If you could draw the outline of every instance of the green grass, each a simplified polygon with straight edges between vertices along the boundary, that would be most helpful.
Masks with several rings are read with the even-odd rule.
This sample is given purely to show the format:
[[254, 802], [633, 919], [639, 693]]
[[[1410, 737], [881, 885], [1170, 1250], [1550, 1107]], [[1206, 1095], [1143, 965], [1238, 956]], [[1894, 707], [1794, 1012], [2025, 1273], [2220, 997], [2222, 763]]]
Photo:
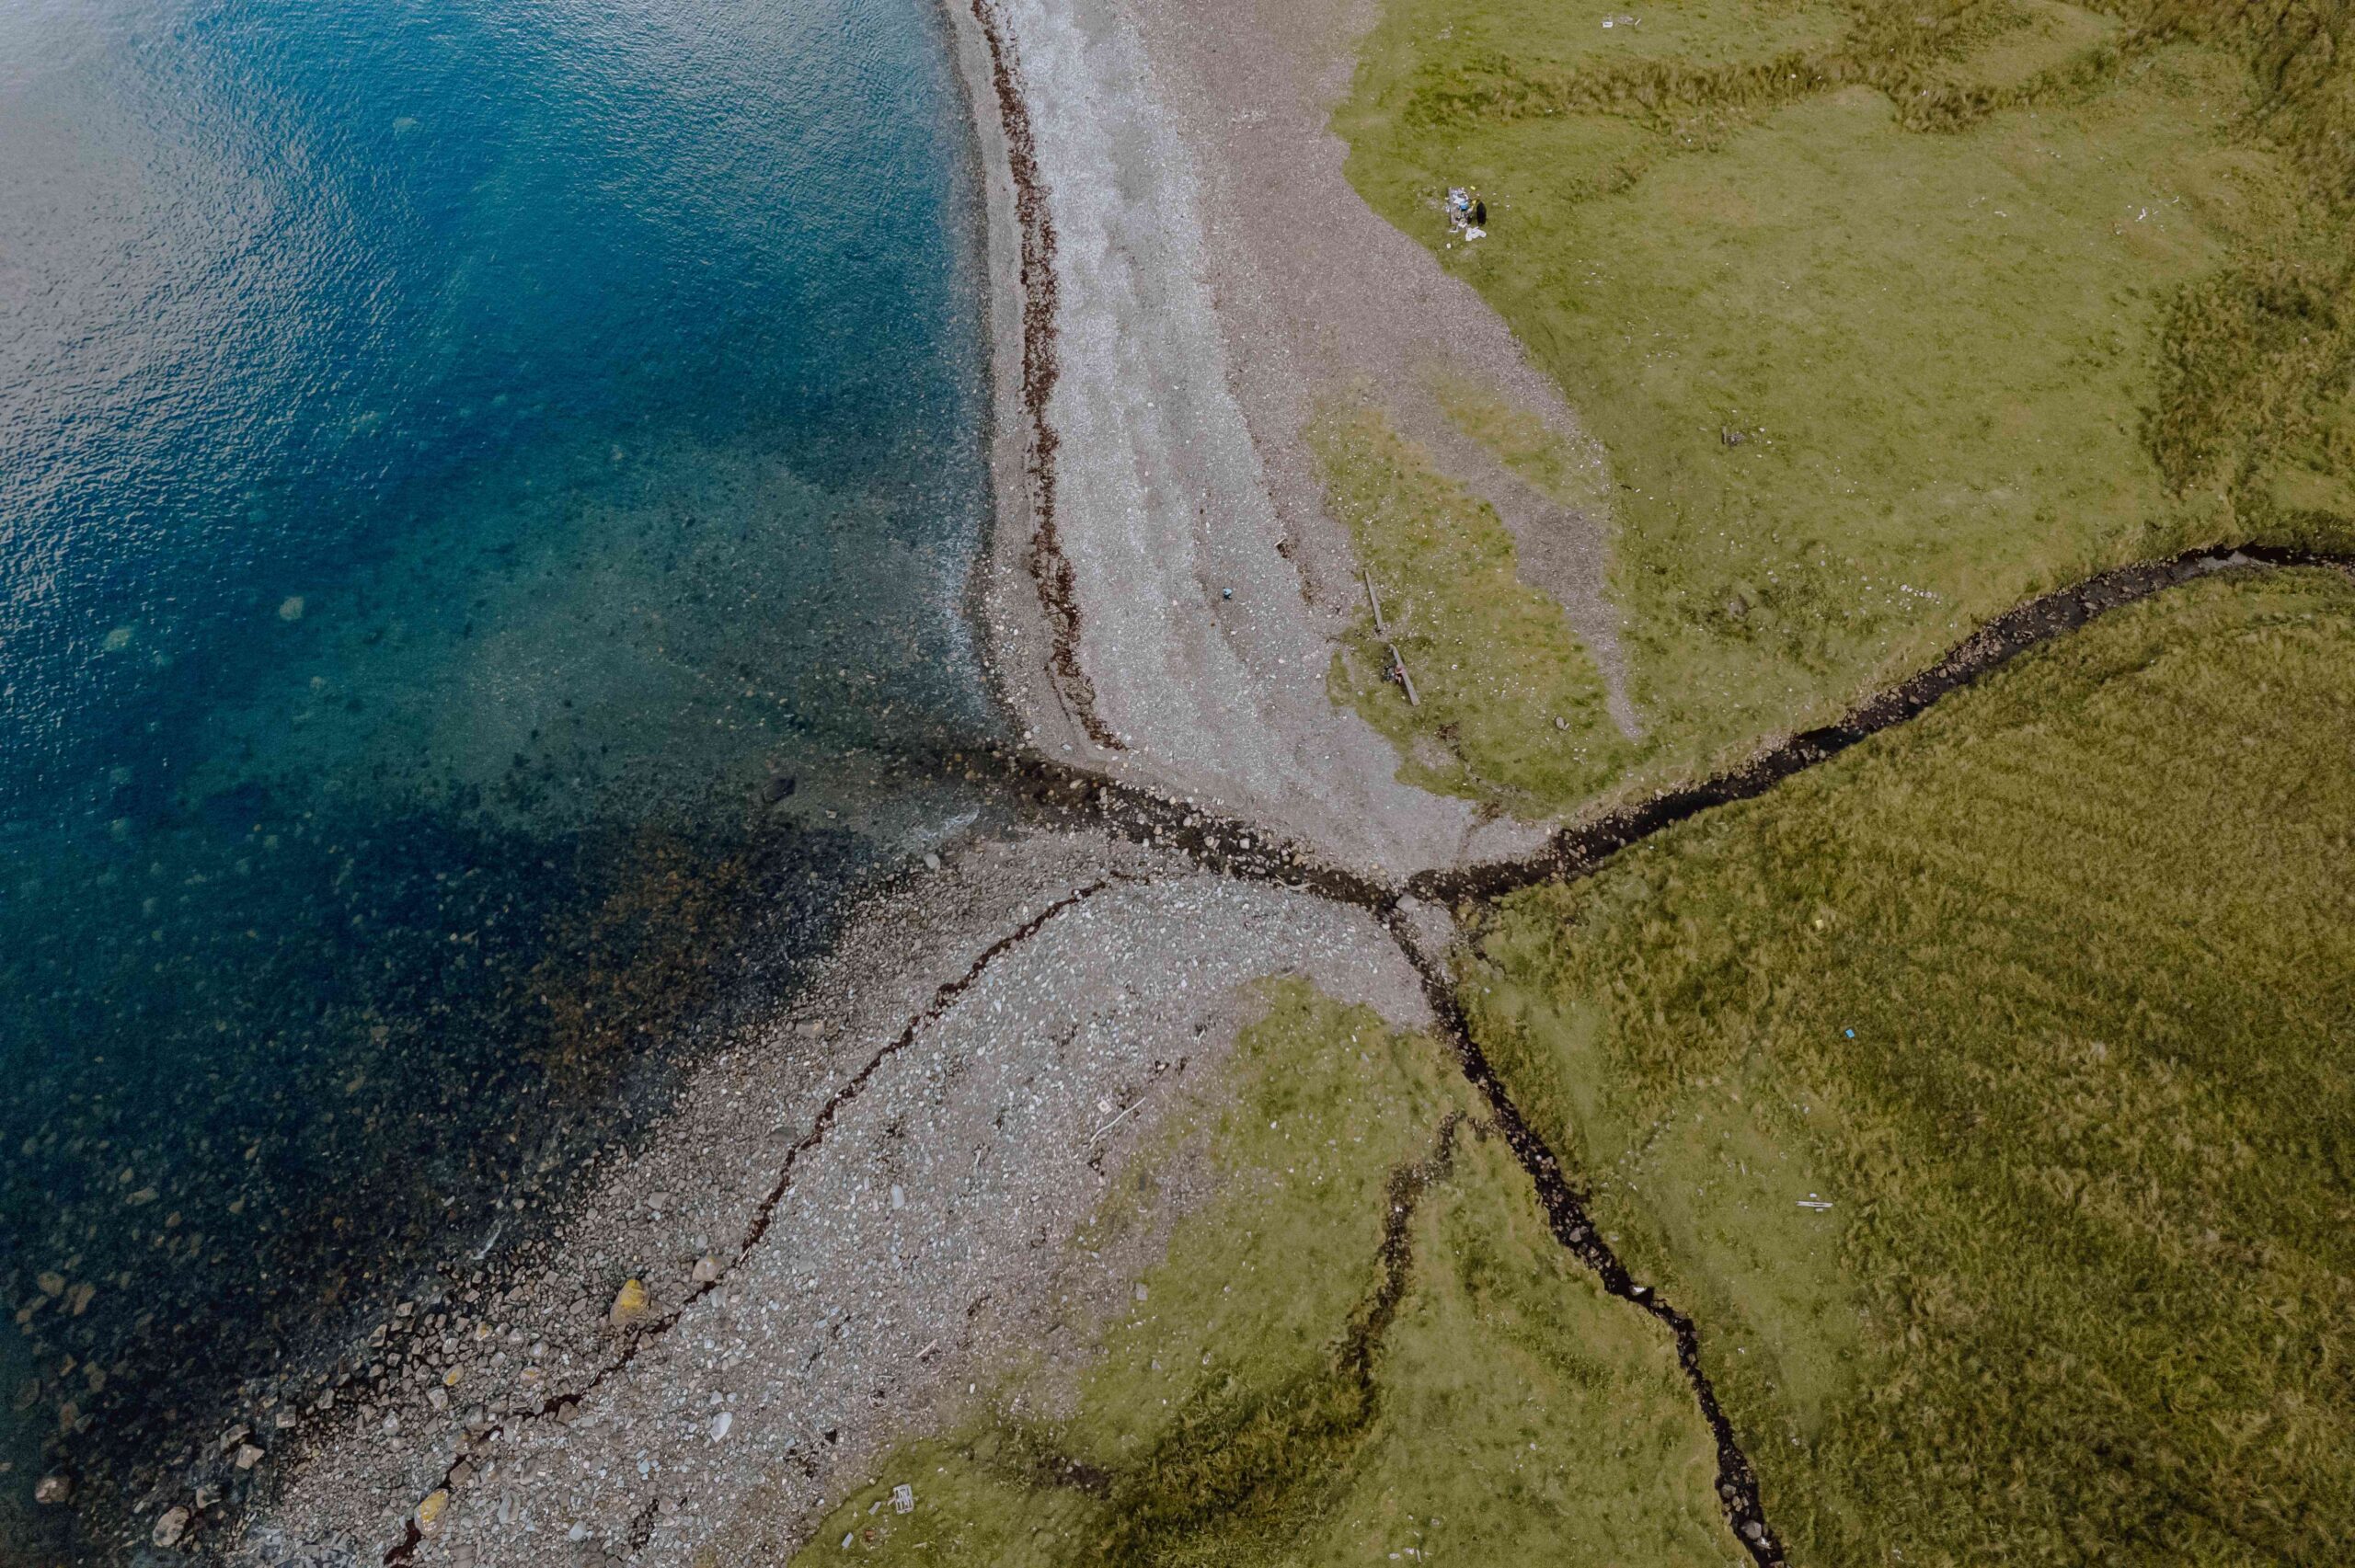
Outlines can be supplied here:
[[1575, 442], [1554, 432], [1538, 417], [1468, 379], [1443, 373], [1434, 376], [1431, 386], [1443, 412], [1460, 430], [1489, 447], [1499, 459], [1544, 496], [1560, 505], [1579, 509], [1607, 509], [1612, 491], [1607, 460], [1599, 444], [1591, 439]]
[[2108, 616], [1761, 799], [1703, 815], [1627, 852], [1586, 882], [1516, 895], [1489, 918], [1463, 982], [1477, 1034], [1527, 1115], [1595, 1191], [1595, 1215], [1630, 1264], [1702, 1323], [1706, 1361], [1762, 1474], [1767, 1508], [1802, 1564], [2339, 1562], [2355, 1528], [2355, 588], [2335, 572], [2208, 578]]
[[[1485, 293], [1602, 439], [1613, 473], [1613, 593], [1628, 618], [1633, 691], [1651, 738], [1621, 763], [1646, 777], [1706, 766], [1923, 667], [1991, 613], [2106, 566], [2220, 540], [2355, 545], [2355, 25], [2343, 6], [2076, 7], [2051, 0], [1690, 0], [1625, 8], [1616, 0], [1389, 0], [1335, 124], [1350, 144], [1349, 174], [1372, 204]], [[1489, 239], [1450, 247], [1435, 196], [1458, 183], [1479, 185], [1493, 214]], [[1566, 774], [1514, 786], [1569, 806], [1585, 780]]]
[[[1620, 774], [1631, 751], [1605, 712], [1600, 677], [1555, 601], [1518, 579], [1512, 536], [1489, 505], [1438, 474], [1421, 450], [1397, 434], [1377, 409], [1357, 403], [1327, 408], [1309, 429], [1331, 513], [1349, 526], [1359, 557], [1380, 589], [1392, 637], [1414, 681], [1419, 706], [1410, 706], [1401, 687], [1385, 678], [1389, 656], [1363, 603], [1330, 670], [1328, 686], [1336, 701], [1352, 706], [1402, 751], [1401, 779], [1430, 789], [1479, 799], [1527, 817], [1542, 817], [1557, 801], [1590, 797]], [[1574, 490], [1582, 470], [1534, 420], [1522, 424], [1498, 418], [1504, 452], [1550, 494]], [[1444, 405], [1466, 418], [1489, 411], [1469, 391], [1450, 390]]]
[[[1604, 1296], [1547, 1233], [1524, 1173], [1484, 1125], [1451, 1059], [1430, 1036], [1399, 1031], [1293, 980], [1268, 986], [1266, 1018], [1244, 1033], [1223, 1097], [1193, 1104], [1123, 1176], [1078, 1240], [1076, 1256], [1115, 1255], [1153, 1226], [1163, 1185], [1204, 1159], [1218, 1181], [1209, 1203], [1176, 1222], [1136, 1300], [1122, 1284], [1113, 1313], [1066, 1324], [1092, 1346], [1075, 1374], [1045, 1361], [1014, 1368], [955, 1430], [910, 1441], [820, 1524], [797, 1562], [1350, 1564], [1391, 1561], [1735, 1565], [1743, 1561], [1715, 1504], [1713, 1452], [1665, 1335], [1648, 1317]], [[1396, 1211], [1403, 1240], [1395, 1272], [1384, 1264], [1385, 1221]], [[900, 1483], [914, 1492], [913, 1512], [900, 1516], [888, 1499]]]

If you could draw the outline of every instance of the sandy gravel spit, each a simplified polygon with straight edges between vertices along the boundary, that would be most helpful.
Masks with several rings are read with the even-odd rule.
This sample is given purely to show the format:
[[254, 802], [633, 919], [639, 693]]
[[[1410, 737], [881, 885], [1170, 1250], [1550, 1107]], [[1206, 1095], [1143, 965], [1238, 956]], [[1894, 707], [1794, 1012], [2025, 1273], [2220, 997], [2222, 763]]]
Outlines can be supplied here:
[[[1536, 836], [1396, 782], [1397, 759], [1385, 741], [1327, 700], [1327, 677], [1340, 621], [1311, 604], [1292, 537], [1235, 389], [1235, 352], [1223, 326], [1194, 161], [1134, 20], [1114, 0], [983, 0], [957, 12], [993, 198], [994, 314], [998, 338], [1000, 535], [984, 603], [998, 671], [1040, 750], [1270, 826], [1354, 868], [1390, 874], [1522, 852]], [[1057, 679], [1054, 608], [1041, 612], [1037, 528], [1049, 521], [1076, 619], [1081, 682]], [[1039, 291], [1049, 291], [1051, 374], [1040, 373]], [[1040, 464], [1039, 434], [1020, 428], [1041, 409], [1050, 464]]]
[[999, 676], [1042, 750], [1266, 823], [1355, 868], [1394, 875], [1527, 853], [1540, 833], [1398, 784], [1390, 747], [1326, 697], [1327, 670], [1361, 594], [1345, 530], [1327, 515], [1303, 430], [1326, 399], [1373, 400], [1453, 478], [1492, 504], [1517, 539], [1522, 578], [1555, 598], [1602, 671], [1614, 719], [1631, 736], [1641, 725], [1626, 692], [1617, 614], [1604, 593], [1607, 521], [1542, 495], [1444, 416], [1441, 385], [1466, 385], [1532, 415], [1604, 472], [1600, 449], [1486, 302], [1357, 197], [1328, 121], [1374, 7], [1363, 0], [970, 0], [957, 17], [991, 189], [1001, 440], [999, 533], [985, 603]]
[[982, 845], [874, 908], [795, 1016], [710, 1064], [652, 1147], [617, 1161], [551, 1244], [498, 1275], [424, 1290], [374, 1353], [396, 1364], [377, 1394], [363, 1381], [304, 1423], [306, 1440], [276, 1499], [248, 1516], [223, 1555], [252, 1564], [782, 1562], [826, 1502], [857, 1482], [893, 1439], [956, 1399], [997, 1353], [1030, 1344], [1072, 1232], [1178, 1093], [1209, 1089], [1248, 1011], [1247, 982], [1289, 971], [1408, 1024], [1429, 1020], [1418, 977], [1381, 924], [1366, 912], [1278, 887], [1228, 880], [1101, 837], [1037, 836]]

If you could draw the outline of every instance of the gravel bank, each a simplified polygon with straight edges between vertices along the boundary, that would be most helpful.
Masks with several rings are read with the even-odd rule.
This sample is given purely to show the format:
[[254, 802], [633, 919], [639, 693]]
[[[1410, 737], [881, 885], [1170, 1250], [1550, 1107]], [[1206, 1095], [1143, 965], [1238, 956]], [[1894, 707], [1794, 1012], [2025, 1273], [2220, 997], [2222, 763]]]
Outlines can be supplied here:
[[[959, 1375], [1031, 1332], [1030, 1310], [1062, 1263], [1062, 1244], [1177, 1091], [1212, 1075], [1244, 1019], [1240, 986], [1287, 970], [1407, 1024], [1429, 1018], [1415, 973], [1380, 924], [1364, 912], [1284, 889], [1212, 877], [1146, 852], [1090, 837], [1040, 837], [986, 845], [871, 911], [801, 1015], [712, 1063], [654, 1147], [615, 1164], [555, 1243], [499, 1278], [453, 1277], [390, 1327], [373, 1384], [365, 1371], [303, 1425], [284, 1492], [225, 1545], [232, 1561], [258, 1563], [543, 1563], [624, 1557], [644, 1563], [781, 1561], [812, 1511], [860, 1473], [894, 1435], [964, 1389]], [[615, 1328], [611, 1311], [633, 1278], [646, 1295], [635, 1325]]]
[[[1001, 547], [987, 601], [999, 670], [1037, 741], [1047, 752], [1278, 828], [1344, 864], [1393, 874], [1473, 858], [1496, 859], [1534, 845], [1534, 834], [1396, 783], [1389, 745], [1327, 700], [1326, 674], [1351, 600], [1315, 592], [1303, 572], [1304, 531], [1331, 532], [1315, 502], [1283, 507], [1237, 390], [1239, 363], [1282, 345], [1237, 341], [1219, 312], [1229, 302], [1204, 233], [1196, 153], [1162, 101], [1166, 88], [1132, 17], [1108, 0], [983, 0], [978, 16], [998, 44], [968, 43], [969, 75], [1005, 69], [1020, 100], [1019, 124], [984, 126], [984, 154], [1002, 192], [1033, 170], [1043, 197], [1029, 238], [1001, 220], [997, 273], [1019, 276], [1023, 258], [1051, 252], [1051, 375], [1039, 374], [1039, 279], [1024, 315], [999, 300], [1000, 361], [1000, 387], [1042, 396], [1051, 475], [1002, 466]], [[1054, 678], [1054, 640], [1020, 521], [1050, 504], [1058, 561], [1067, 571], [1083, 683]]]
[[[1458, 378], [1536, 418], [1572, 446], [1603, 456], [1551, 378], [1531, 367], [1508, 326], [1471, 287], [1442, 270], [1424, 246], [1374, 213], [1345, 178], [1346, 144], [1328, 128], [1333, 110], [1348, 94], [1361, 40], [1378, 18], [1379, 0], [1184, 0], [1132, 7], [1170, 113], [1202, 173], [1204, 246], [1219, 287], [1219, 315], [1236, 370], [1236, 392], [1267, 464], [1280, 509], [1301, 535], [1339, 549], [1343, 535], [1322, 521], [1317, 488], [1299, 435], [1315, 399], [1342, 390], [1373, 399], [1456, 481], [1490, 503], [1515, 536], [1522, 578], [1562, 603], [1573, 630], [1598, 660], [1615, 722], [1632, 737], [1641, 727], [1626, 693], [1617, 612], [1606, 599], [1607, 520], [1559, 505], [1530, 486], [1445, 418], [1434, 391], [1438, 377]], [[1324, 598], [1350, 601], [1350, 564], [1320, 547], [1315, 557]], [[1437, 233], [1444, 221], [1435, 203], [1429, 221]]]
[[1344, 532], [1327, 517], [1302, 430], [1321, 396], [1372, 396], [1457, 480], [1492, 502], [1517, 537], [1524, 578], [1556, 597], [1603, 669], [1614, 718], [1632, 734], [1639, 725], [1626, 694], [1615, 614], [1603, 597], [1603, 526], [1540, 495], [1445, 419], [1434, 389], [1442, 374], [1470, 381], [1583, 443], [1580, 424], [1486, 303], [1364, 205], [1342, 177], [1343, 146], [1326, 126], [1373, 8], [1360, 0], [1193, 0], [1149, 7], [1120, 0], [982, 0], [978, 13], [1021, 106], [983, 129], [984, 155], [1002, 172], [1009, 142], [1036, 210], [1027, 232], [1001, 220], [999, 276], [1018, 277], [1017, 257], [1052, 254], [1048, 297], [999, 301], [1000, 352], [1005, 392], [1021, 383], [1049, 460], [1003, 492], [1002, 520], [1051, 512], [1056, 582], [1075, 620], [1077, 681], [1056, 680], [1028, 532], [1006, 526], [988, 601], [1002, 676], [1048, 751], [1202, 799], [1284, 830], [1349, 864], [1394, 873], [1509, 855], [1534, 846], [1534, 834], [1396, 784], [1390, 748], [1326, 700], [1326, 670], [1360, 594]]

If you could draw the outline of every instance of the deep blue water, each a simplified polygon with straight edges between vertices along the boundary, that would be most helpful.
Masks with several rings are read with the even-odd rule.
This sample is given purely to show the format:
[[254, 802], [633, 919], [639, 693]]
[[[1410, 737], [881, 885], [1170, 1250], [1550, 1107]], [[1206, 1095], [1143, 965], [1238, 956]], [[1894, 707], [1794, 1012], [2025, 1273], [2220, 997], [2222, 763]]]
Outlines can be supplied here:
[[969, 134], [935, 0], [41, 0], [0, 7], [0, 1535], [74, 1551], [75, 1510], [30, 1508], [38, 1474], [75, 1474], [90, 1515], [180, 1480], [194, 1436], [419, 1267], [477, 1243], [502, 1199], [560, 1189], [565, 1158], [626, 1128], [665, 1050], [752, 972], [774, 979], [824, 936], [838, 893], [971, 805], [927, 762], [996, 735], [959, 607], [987, 518], [982, 324]]

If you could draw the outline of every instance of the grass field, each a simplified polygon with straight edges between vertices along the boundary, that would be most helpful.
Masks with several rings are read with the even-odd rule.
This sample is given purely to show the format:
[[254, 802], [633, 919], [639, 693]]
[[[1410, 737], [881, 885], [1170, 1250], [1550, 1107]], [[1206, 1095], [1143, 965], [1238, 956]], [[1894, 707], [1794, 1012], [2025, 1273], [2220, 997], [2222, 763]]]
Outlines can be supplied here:
[[[1040, 1343], [1075, 1339], [1085, 1352], [1009, 1368], [959, 1428], [910, 1443], [821, 1524], [797, 1562], [1307, 1565], [1381, 1562], [1740, 1564], [1743, 1560], [1717, 1506], [1713, 1451], [1665, 1335], [1649, 1317], [1605, 1296], [1550, 1237], [1526, 1178], [1500, 1139], [1485, 1130], [1452, 1058], [1429, 1036], [1390, 1030], [1370, 1011], [1337, 1005], [1296, 980], [1269, 985], [1266, 1019], [1244, 1033], [1223, 1097], [1191, 1106], [1109, 1192], [1074, 1253], [1082, 1276], [1097, 1258], [1141, 1257], [1143, 1276], [1113, 1269], [1109, 1292], [1071, 1282], [1072, 1319]], [[1163, 1192], [1200, 1179], [1217, 1173], [1210, 1199], [1156, 1240]], [[904, 1516], [889, 1500], [900, 1484], [914, 1495]]]
[[1630, 1265], [1702, 1324], [1706, 1362], [1762, 1475], [1766, 1507], [1800, 1564], [2340, 1563], [2355, 1533], [2355, 588], [2335, 572], [2213, 577], [2112, 614], [1759, 799], [1699, 817], [1626, 853], [1587, 881], [1516, 895], [1489, 917], [1463, 982], [1476, 1034], [1527, 1115], [1594, 1192], [1594, 1214]]
[[[1485, 293], [1601, 437], [1611, 464], [1612, 591], [1628, 619], [1634, 694], [1651, 736], [1620, 768], [1646, 777], [1702, 767], [1921, 668], [1989, 614], [2099, 567], [2215, 541], [2355, 544], [2355, 23], [2343, 4], [2071, 6], [2051, 0], [1389, 0], [1336, 125], [1350, 143], [1350, 175], [1372, 204]], [[1467, 761], [1515, 801], [1535, 790], [1561, 807], [1591, 792], [1584, 771], [1531, 772], [1472, 747]], [[1488, 240], [1451, 246], [1436, 198], [1451, 183], [1479, 186], [1493, 216]], [[1501, 420], [1492, 444], [1542, 486], [1553, 476]]]
[[[1572, 635], [1557, 603], [1517, 579], [1512, 536], [1492, 509], [1447, 479], [1367, 401], [1329, 408], [1309, 429], [1332, 512], [1350, 526], [1359, 559], [1386, 589], [1389, 640], [1376, 635], [1370, 607], [1361, 610], [1330, 671], [1329, 690], [1401, 749], [1400, 779], [1424, 787], [1485, 800], [1527, 818], [1543, 817], [1557, 801], [1591, 797], [1621, 775], [1633, 750], [1611, 723], [1592, 660]], [[1386, 678], [1387, 642], [1395, 642], [1416, 683], [1419, 707]], [[1516, 450], [1534, 464], [1554, 455], [1540, 437]], [[1563, 484], [1558, 464], [1545, 473], [1550, 486]]]

